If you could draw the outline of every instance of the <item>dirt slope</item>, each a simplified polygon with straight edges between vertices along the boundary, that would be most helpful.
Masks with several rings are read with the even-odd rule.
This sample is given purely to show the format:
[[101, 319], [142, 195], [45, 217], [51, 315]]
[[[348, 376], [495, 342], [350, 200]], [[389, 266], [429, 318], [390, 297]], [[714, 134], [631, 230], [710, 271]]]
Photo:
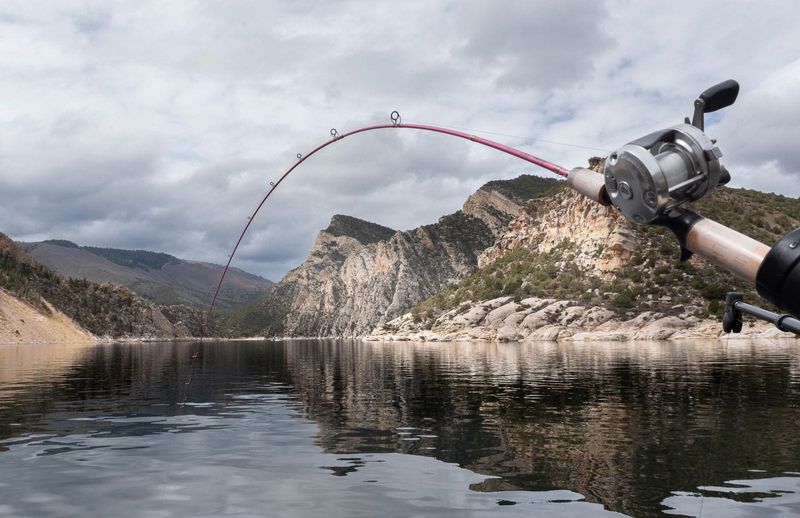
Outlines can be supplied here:
[[65, 315], [48, 304], [51, 314], [47, 315], [31, 305], [18, 299], [0, 288], [0, 344], [39, 343], [83, 343], [90, 342], [94, 339], [90, 334], [82, 329]]

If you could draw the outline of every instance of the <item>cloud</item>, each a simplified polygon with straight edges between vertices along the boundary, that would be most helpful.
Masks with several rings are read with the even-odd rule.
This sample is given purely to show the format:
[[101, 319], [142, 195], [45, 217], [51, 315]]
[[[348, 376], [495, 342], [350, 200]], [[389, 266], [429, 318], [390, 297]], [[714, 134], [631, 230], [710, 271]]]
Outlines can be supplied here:
[[499, 5], [486, 2], [466, 2], [458, 4], [455, 15], [462, 42], [458, 52], [476, 68], [492, 76], [496, 85], [522, 90], [555, 88], [577, 81], [585, 81], [590, 74], [595, 56], [607, 50], [612, 43], [611, 37], [603, 32], [598, 21], [605, 17], [605, 6], [598, 2], [589, 3], [572, 0], [556, 2], [533, 2], [518, 0]]
[[[385, 122], [394, 108], [409, 119], [508, 134], [496, 138], [568, 166], [584, 164], [590, 150], [545, 142], [540, 139], [612, 149], [657, 128], [681, 122], [700, 90], [729, 76], [741, 80], [741, 101], [710, 119], [709, 132], [718, 139], [736, 184], [800, 196], [800, 159], [795, 151], [800, 75], [792, 1], [776, 2], [767, 9], [749, 2], [674, 3], [662, 8], [621, 0], [591, 3], [557, 2], [443, 2], [364, 3], [360, 2], [100, 2], [75, 0], [55, 4], [26, 1], [0, 4], [0, 144], [0, 229], [18, 239], [66, 238], [84, 244], [155, 249], [191, 259], [224, 262], [245, 221], [268, 187], [295, 159], [326, 138], [332, 126], [342, 132], [366, 123]], [[316, 234], [336, 212], [350, 214], [400, 229], [411, 228], [458, 209], [466, 197], [484, 181], [535, 171], [532, 167], [494, 151], [437, 135], [385, 130], [339, 142], [308, 161], [282, 185], [253, 224], [236, 265], [275, 279], [304, 259]]]

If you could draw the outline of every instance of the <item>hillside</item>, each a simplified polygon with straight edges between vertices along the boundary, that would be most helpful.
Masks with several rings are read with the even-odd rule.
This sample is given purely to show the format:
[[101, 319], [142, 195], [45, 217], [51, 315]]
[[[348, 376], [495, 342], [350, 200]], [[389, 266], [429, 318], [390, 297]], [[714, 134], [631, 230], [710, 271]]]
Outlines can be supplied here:
[[3, 234], [0, 234], [0, 291], [2, 295], [1, 329], [12, 338], [29, 336], [34, 341], [37, 336], [46, 341], [56, 338], [69, 339], [87, 332], [93, 335], [116, 338], [129, 337], [171, 338], [191, 336], [199, 331], [198, 312], [184, 306], [159, 307], [118, 285], [93, 283], [86, 280], [65, 278], [39, 263]]
[[[630, 225], [616, 210], [594, 204], [562, 186], [528, 204], [525, 213], [510, 223], [506, 232], [479, 256], [480, 268], [412, 309], [405, 315], [374, 331], [373, 338], [474, 339], [588, 339], [675, 338], [695, 336], [714, 336], [720, 331], [721, 301], [727, 291], [743, 291], [749, 301], [761, 303], [753, 289], [724, 271], [696, 257], [685, 263], [678, 262], [679, 251], [674, 236], [663, 228]], [[695, 206], [699, 212], [765, 243], [773, 243], [787, 231], [800, 225], [800, 200], [743, 189], [722, 188]]]
[[471, 195], [459, 212], [442, 217], [438, 222], [406, 231], [397, 231], [348, 216], [333, 216], [330, 226], [320, 232], [306, 262], [286, 275], [270, 294], [251, 305], [232, 312], [226, 319], [226, 326], [243, 334], [261, 334], [284, 336], [359, 336], [367, 333], [381, 322], [394, 318], [476, 269], [480, 253], [494, 243], [509, 222], [523, 213], [526, 200], [557, 185], [559, 181], [531, 176], [523, 176], [514, 180], [490, 182]]
[[[112, 283], [122, 285], [157, 304], [166, 305], [184, 304], [203, 309], [208, 305], [211, 291], [219, 280], [223, 267], [215, 264], [183, 260], [167, 254], [141, 250], [127, 250], [82, 246], [63, 240], [51, 240], [37, 243], [20, 243], [24, 250], [40, 263], [66, 277], [86, 280], [97, 283]], [[269, 291], [273, 285], [271, 281], [232, 267], [228, 273], [218, 300], [219, 308], [229, 308], [256, 299]]]

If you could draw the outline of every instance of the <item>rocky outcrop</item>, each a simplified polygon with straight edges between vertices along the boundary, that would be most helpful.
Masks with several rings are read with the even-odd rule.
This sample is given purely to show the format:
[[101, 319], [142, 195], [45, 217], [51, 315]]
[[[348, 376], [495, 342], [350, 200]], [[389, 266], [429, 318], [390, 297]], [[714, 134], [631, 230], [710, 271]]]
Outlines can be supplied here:
[[469, 215], [481, 220], [487, 225], [494, 235], [499, 235], [505, 231], [508, 224], [512, 219], [518, 217], [525, 212], [521, 203], [510, 198], [496, 190], [484, 189], [480, 189], [468, 198], [464, 204], [462, 209], [465, 214]]
[[468, 304], [440, 315], [432, 324], [422, 326], [412, 313], [407, 313], [386, 323], [364, 338], [370, 341], [472, 341], [476, 340], [504, 342], [531, 341], [557, 341], [600, 342], [642, 340], [671, 340], [713, 338], [795, 338], [792, 334], [782, 332], [770, 324], [759, 322], [750, 322], [739, 335], [723, 335], [719, 320], [697, 317], [690, 313], [674, 315], [647, 311], [627, 319], [603, 307], [586, 307], [573, 301], [531, 297], [516, 303], [512, 297], [500, 297], [491, 300]]
[[407, 231], [399, 231], [347, 216], [333, 216], [330, 226], [319, 233], [307, 260], [300, 266], [288, 273], [267, 297], [237, 318], [242, 335], [257, 332], [282, 336], [360, 336], [370, 332], [376, 325], [396, 317], [477, 268], [479, 255], [495, 242], [511, 220], [522, 215], [524, 202], [532, 194], [553, 187], [557, 182], [536, 177], [524, 176], [514, 180], [487, 184], [469, 198], [461, 211], [441, 218], [438, 222]]
[[[600, 340], [669, 339], [719, 336], [722, 299], [726, 291], [742, 291], [748, 300], [759, 300], [753, 287], [696, 257], [687, 262], [679, 262], [675, 239], [666, 229], [628, 223], [615, 209], [596, 204], [567, 189], [563, 184], [524, 176], [509, 182], [489, 182], [467, 200], [462, 210], [433, 224], [401, 233], [356, 220], [335, 216], [330, 227], [320, 233], [307, 262], [288, 274], [258, 311], [246, 316], [259, 325], [251, 330], [281, 336], [369, 336], [374, 339]], [[800, 200], [739, 189], [719, 188], [698, 207], [701, 212], [762, 242], [772, 242], [787, 228], [799, 225]], [[748, 327], [750, 333], [778, 334], [766, 324]], [[600, 174], [603, 161], [595, 160], [589, 163]]]
[[617, 211], [611, 207], [605, 207], [572, 193], [562, 193], [556, 197], [557, 203], [542, 204], [543, 209], [532, 214], [524, 213], [510, 223], [495, 244], [483, 252], [479, 258], [479, 267], [485, 266], [519, 247], [528, 247], [540, 253], [549, 252], [566, 241], [575, 252], [572, 260], [575, 265], [591, 274], [603, 276], [614, 272], [628, 263], [640, 245], [635, 234], [635, 228]]
[[[278, 318], [277, 327], [273, 321], [268, 328], [269, 333], [293, 336], [358, 336], [368, 332], [383, 319], [392, 318], [436, 293], [444, 286], [476, 268], [478, 253], [494, 242], [494, 234], [481, 220], [459, 212], [443, 218], [437, 223], [409, 231], [395, 232], [388, 239], [366, 242], [359, 240], [361, 232], [354, 234], [333, 233], [326, 229], [319, 233], [309, 258], [300, 267], [287, 274], [266, 302], [285, 313], [272, 316]], [[332, 219], [332, 226], [336, 225], [339, 215]]]
[[[478, 255], [479, 270], [403, 315], [379, 326], [367, 338], [377, 340], [482, 340], [505, 341], [536, 340], [567, 340], [594, 341], [714, 338], [721, 336], [721, 301], [726, 291], [744, 291], [748, 300], [759, 300], [752, 286], [694, 256], [689, 262], [679, 262], [674, 237], [664, 229], [631, 224], [613, 208], [600, 206], [564, 188], [531, 204], [501, 232], [495, 243]], [[775, 239], [767, 234], [781, 231], [768, 222], [782, 220], [787, 228], [796, 223], [799, 201], [752, 191], [719, 189], [700, 210], [767, 243]], [[768, 324], [750, 320], [740, 336], [792, 337]], [[755, 222], [748, 227], [741, 223], [742, 219]]]

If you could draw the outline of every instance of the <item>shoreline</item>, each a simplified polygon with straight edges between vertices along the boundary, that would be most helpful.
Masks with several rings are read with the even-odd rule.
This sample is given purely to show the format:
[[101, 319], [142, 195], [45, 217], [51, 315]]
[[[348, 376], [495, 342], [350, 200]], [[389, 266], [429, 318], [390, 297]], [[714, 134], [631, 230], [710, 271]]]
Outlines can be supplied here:
[[478, 342], [488, 344], [519, 344], [542, 342], [555, 344], [644, 343], [681, 343], [702, 341], [706, 342], [781, 341], [797, 341], [800, 337], [771, 328], [736, 334], [703, 335], [682, 334], [678, 336], [664, 338], [652, 337], [644, 338], [631, 336], [624, 333], [598, 333], [582, 332], [562, 339], [528, 338], [513, 340], [496, 339], [465, 333], [454, 336], [426, 332], [391, 335], [370, 335], [354, 337], [331, 336], [321, 337], [238, 337], [234, 338], [218, 337], [197, 337], [163, 338], [149, 337], [97, 338], [88, 340], [18, 341], [0, 341], [0, 347], [17, 346], [44, 346], [61, 345], [65, 346], [78, 345], [82, 346], [118, 344], [148, 344], [166, 342], [175, 343], [230, 342], [283, 342], [329, 340], [357, 341], [367, 343], [414, 343], [449, 344]]
[[572, 342], [678, 341], [706, 339], [710, 340], [773, 339], [779, 338], [796, 339], [797, 335], [781, 331], [771, 323], [750, 319], [746, 321], [741, 333], [727, 334], [723, 332], [721, 319], [695, 316], [679, 305], [673, 314], [645, 311], [635, 315], [620, 315], [600, 306], [584, 307], [571, 301], [531, 297], [518, 302], [509, 296], [462, 306], [444, 313], [433, 320], [424, 321], [411, 313], [407, 313], [378, 327], [364, 338], [370, 341], [447, 341], [525, 342], [530, 341]]

